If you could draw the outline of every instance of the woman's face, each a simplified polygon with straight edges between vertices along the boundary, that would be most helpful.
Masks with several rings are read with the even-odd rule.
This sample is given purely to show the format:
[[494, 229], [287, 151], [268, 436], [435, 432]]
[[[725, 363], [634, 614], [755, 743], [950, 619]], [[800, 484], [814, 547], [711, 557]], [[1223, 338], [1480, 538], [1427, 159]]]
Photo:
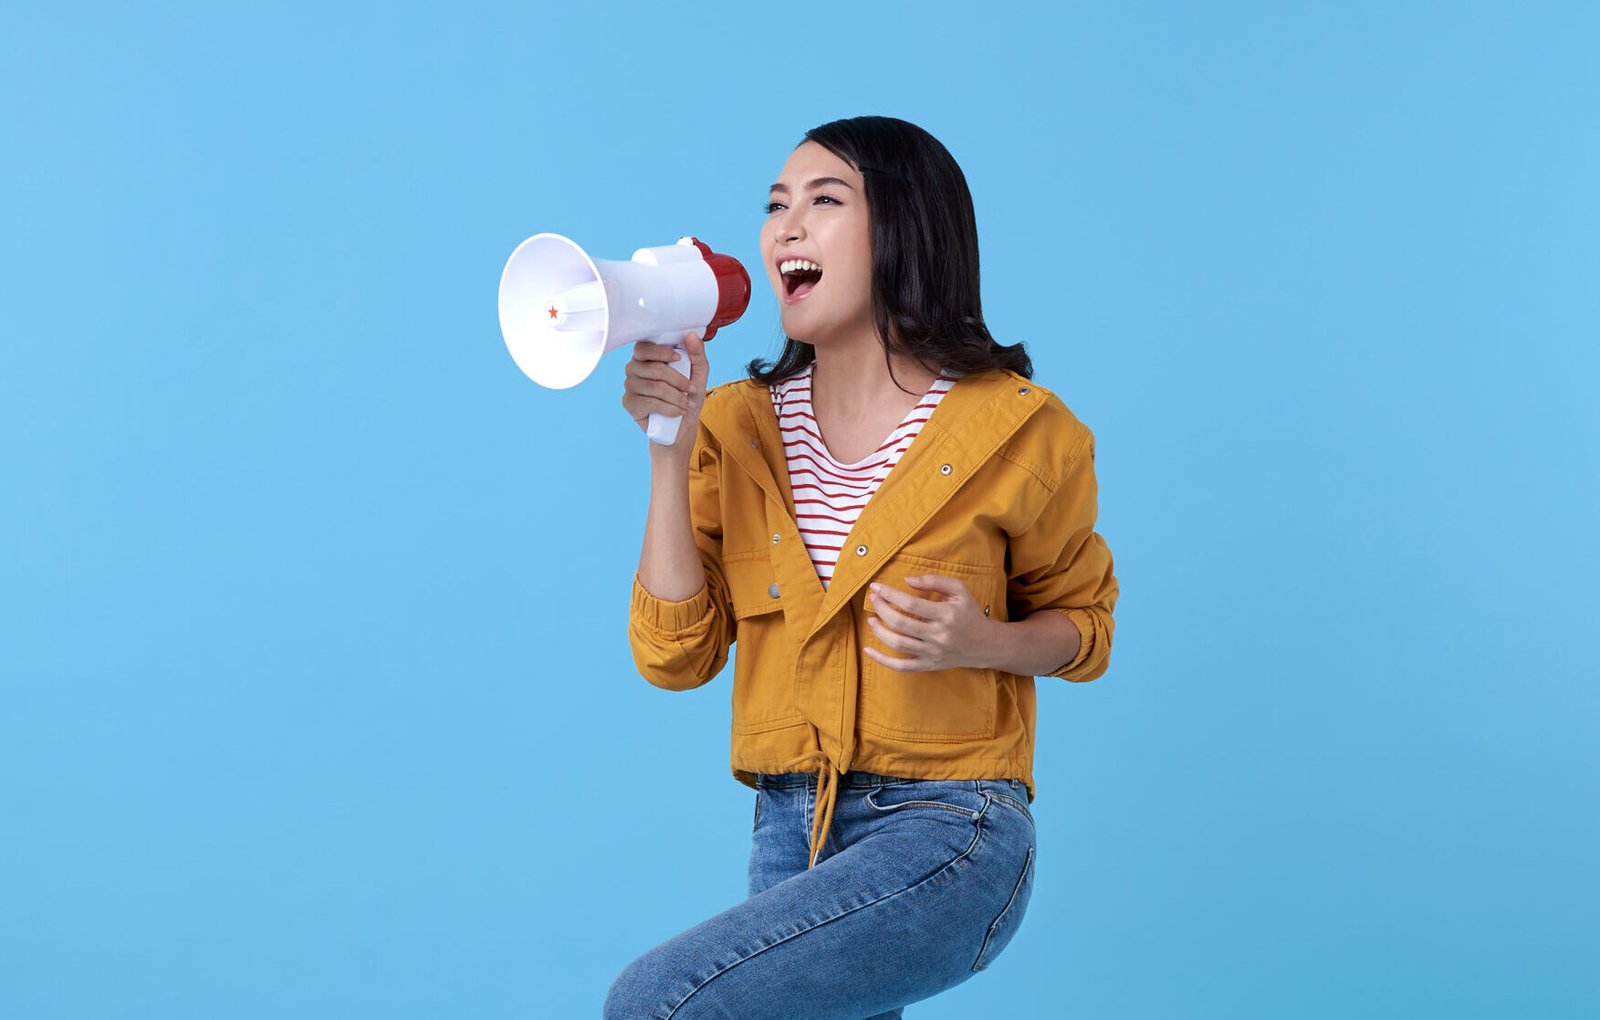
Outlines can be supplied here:
[[782, 327], [788, 337], [817, 346], [863, 334], [874, 335], [871, 312], [871, 248], [868, 213], [861, 174], [820, 144], [805, 141], [792, 152], [769, 196], [768, 215], [761, 232], [760, 242], [769, 280], [779, 301]]

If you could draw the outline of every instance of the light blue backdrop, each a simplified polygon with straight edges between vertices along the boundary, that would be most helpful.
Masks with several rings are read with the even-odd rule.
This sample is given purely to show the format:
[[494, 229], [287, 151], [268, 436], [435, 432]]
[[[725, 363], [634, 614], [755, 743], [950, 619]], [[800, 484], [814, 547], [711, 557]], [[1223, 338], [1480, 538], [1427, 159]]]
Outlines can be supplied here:
[[1038, 885], [1022, 932], [991, 970], [909, 1015], [1148, 1018], [1565, 1017], [1599, 1014], [1600, 662], [1594, 643], [1600, 299], [1599, 17], [1593, 4], [928, 5], [259, 5], [224, 15], [209, 4], [60, 5], [14, 0], [0, 11], [0, 1007], [6, 1018], [593, 1017], [612, 976], [641, 951], [741, 898], [754, 795], [728, 775], [729, 679], [670, 695], [635, 675], [624, 632], [647, 495], [646, 443], [620, 407], [622, 354], [576, 391], [543, 391], [517, 372], [498, 334], [494, 293], [505, 256], [529, 233], [559, 230], [611, 259], [692, 232], [754, 266], [758, 291], [746, 317], [712, 341], [713, 382], [778, 349], [777, 315], [756, 244], [765, 190], [806, 128], [838, 116], [885, 112], [925, 125], [962, 162], [977, 200], [988, 322], [1097, 433], [1102, 525], [1123, 588], [1111, 671], [1090, 686], [1040, 681]]

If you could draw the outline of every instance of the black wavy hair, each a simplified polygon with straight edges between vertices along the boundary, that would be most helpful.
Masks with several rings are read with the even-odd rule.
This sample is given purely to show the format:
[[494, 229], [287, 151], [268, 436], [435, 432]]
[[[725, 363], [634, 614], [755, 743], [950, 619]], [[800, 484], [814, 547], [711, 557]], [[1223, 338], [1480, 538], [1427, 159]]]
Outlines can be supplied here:
[[[998, 345], [982, 319], [978, 243], [973, 203], [963, 172], [943, 144], [922, 128], [898, 118], [861, 116], [825, 123], [806, 132], [802, 141], [819, 143], [862, 173], [870, 226], [872, 315], [893, 380], [892, 351], [907, 355], [930, 371], [947, 370], [958, 376], [994, 369], [1009, 369], [1031, 379], [1033, 366], [1023, 344]], [[775, 362], [755, 358], [746, 367], [751, 379], [769, 385], [799, 372], [815, 360], [814, 346], [785, 336], [785, 345]]]

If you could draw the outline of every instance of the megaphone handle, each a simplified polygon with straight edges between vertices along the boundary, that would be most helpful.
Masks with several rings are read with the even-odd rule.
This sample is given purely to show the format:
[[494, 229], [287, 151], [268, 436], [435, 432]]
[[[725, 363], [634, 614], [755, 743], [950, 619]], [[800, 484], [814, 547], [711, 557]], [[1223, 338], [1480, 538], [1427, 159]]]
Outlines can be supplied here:
[[[667, 416], [652, 412], [649, 416], [647, 432], [649, 440], [660, 445], [672, 446], [676, 441], [682, 416]], [[659, 337], [651, 341], [675, 348], [675, 356], [670, 365], [686, 378], [690, 378], [691, 374], [690, 360], [680, 338], [674, 341], [665, 337]]]

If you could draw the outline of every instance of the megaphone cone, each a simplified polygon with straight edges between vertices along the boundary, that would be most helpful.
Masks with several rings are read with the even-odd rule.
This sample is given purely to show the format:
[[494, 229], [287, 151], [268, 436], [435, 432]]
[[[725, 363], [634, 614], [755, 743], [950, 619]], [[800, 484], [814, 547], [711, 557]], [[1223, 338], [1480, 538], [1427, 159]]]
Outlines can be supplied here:
[[[608, 350], [645, 339], [679, 349], [673, 367], [688, 377], [690, 364], [681, 344], [686, 333], [695, 332], [708, 341], [719, 327], [735, 322], [749, 306], [750, 278], [741, 264], [730, 256], [718, 254], [692, 236], [679, 239], [678, 244], [638, 249], [630, 261], [596, 260], [565, 236], [542, 232], [527, 239], [512, 253], [502, 274], [499, 292], [499, 317], [503, 336], [516, 365], [531, 379], [548, 388], [566, 389], [588, 378]], [[680, 418], [651, 414], [647, 434], [652, 441], [669, 446], [675, 441]]]

